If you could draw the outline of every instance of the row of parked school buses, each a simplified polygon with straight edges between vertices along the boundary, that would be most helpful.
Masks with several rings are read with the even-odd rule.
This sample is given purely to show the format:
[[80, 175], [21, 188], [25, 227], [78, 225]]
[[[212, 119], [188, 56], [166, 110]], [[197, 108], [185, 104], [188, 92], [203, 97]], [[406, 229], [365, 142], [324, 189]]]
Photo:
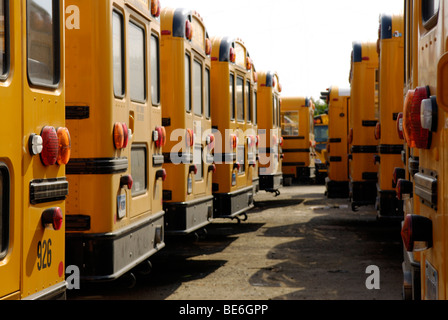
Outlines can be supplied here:
[[281, 161], [280, 102], [281, 84], [275, 71], [257, 71], [243, 40], [226, 37], [210, 37], [201, 16], [195, 11], [178, 8], [161, 8], [159, 0], [0, 0], [0, 105], [2, 111], [0, 137], [0, 299], [26, 299], [65, 298], [67, 285], [66, 272], [78, 269], [81, 281], [112, 281], [139, 267], [142, 271], [150, 267], [149, 258], [165, 247], [165, 235], [187, 235], [202, 229], [216, 218], [247, 218], [246, 213], [253, 205], [253, 196], [259, 189], [277, 193], [282, 181]]
[[430, 0], [405, 0], [403, 14], [392, 15], [384, 14], [380, 16], [379, 37], [376, 43], [364, 42], [354, 43], [352, 52], [349, 90], [332, 87], [322, 94], [329, 104], [329, 134], [327, 150], [328, 176], [326, 180], [326, 190], [328, 197], [349, 197], [353, 208], [366, 204], [375, 204], [379, 219], [395, 218], [402, 219], [403, 259], [403, 295], [405, 299], [448, 299], [447, 239], [444, 235], [448, 227], [446, 216], [447, 205], [445, 188], [448, 177], [445, 163], [447, 159], [446, 135], [448, 104], [448, 58], [446, 45], [448, 25], [445, 18], [448, 8], [446, 1]]

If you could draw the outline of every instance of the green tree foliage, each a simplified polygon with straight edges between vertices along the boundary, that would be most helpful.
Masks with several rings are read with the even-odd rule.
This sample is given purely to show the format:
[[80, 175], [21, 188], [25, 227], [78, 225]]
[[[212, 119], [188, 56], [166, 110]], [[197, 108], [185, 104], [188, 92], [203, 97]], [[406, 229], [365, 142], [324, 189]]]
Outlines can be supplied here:
[[324, 100], [320, 99], [315, 100], [314, 98], [311, 98], [315, 106], [315, 111], [314, 115], [318, 115], [328, 113], [328, 106], [326, 102]]

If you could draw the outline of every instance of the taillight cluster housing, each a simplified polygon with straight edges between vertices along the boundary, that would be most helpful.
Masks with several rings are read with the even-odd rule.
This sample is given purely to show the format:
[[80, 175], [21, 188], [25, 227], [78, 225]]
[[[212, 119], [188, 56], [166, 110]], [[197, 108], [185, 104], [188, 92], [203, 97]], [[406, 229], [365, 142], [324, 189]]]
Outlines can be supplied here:
[[403, 116], [403, 128], [404, 136], [409, 147], [412, 148], [429, 149], [431, 145], [431, 132], [437, 130], [437, 105], [435, 96], [430, 96], [430, 92], [429, 87], [418, 87], [414, 90], [409, 90], [405, 98]]
[[154, 141], [157, 148], [159, 148], [165, 146], [166, 142], [166, 131], [165, 127], [161, 126], [157, 126], [153, 132], [153, 141]]
[[41, 131], [40, 135], [35, 134], [31, 134], [28, 141], [28, 147], [30, 154], [35, 155], [39, 154], [41, 161], [44, 166], [49, 166], [57, 164], [60, 165], [65, 165], [70, 161], [71, 147], [71, 140], [69, 130], [65, 127], [58, 127], [57, 129], [52, 126], [44, 126]]
[[117, 122], [114, 124], [113, 135], [114, 145], [116, 149], [123, 149], [127, 147], [129, 139], [130, 133], [126, 123]]

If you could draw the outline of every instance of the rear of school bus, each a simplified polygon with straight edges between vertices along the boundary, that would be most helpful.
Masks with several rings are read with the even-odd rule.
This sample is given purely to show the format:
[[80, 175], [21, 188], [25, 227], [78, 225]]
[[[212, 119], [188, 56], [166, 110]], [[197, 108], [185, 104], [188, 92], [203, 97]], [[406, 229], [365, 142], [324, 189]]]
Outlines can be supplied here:
[[1, 59], [0, 88], [2, 112], [0, 163], [0, 276], [1, 280], [0, 299], [64, 299], [66, 291], [64, 251], [65, 253], [65, 199], [68, 189], [65, 173], [65, 165], [70, 155], [70, 145], [69, 134], [65, 127], [64, 108], [64, 56], [63, 1], [27, 0], [29, 1], [0, 1], [0, 8], [0, 43]]
[[82, 281], [104, 281], [113, 280], [125, 274], [132, 275], [133, 267], [147, 265], [148, 259], [164, 247], [164, 212], [162, 208], [162, 196], [163, 162], [162, 147], [164, 138], [161, 126], [161, 116], [159, 66], [159, 51], [160, 31], [158, 3], [117, 0], [94, 1], [86, 0], [66, 0], [66, 11], [74, 10], [79, 13], [79, 23], [67, 24], [66, 41], [67, 107], [66, 118], [72, 137], [72, 157], [67, 167], [67, 174], [70, 185], [70, 193], [67, 199], [67, 264], [79, 266]]
[[396, 120], [400, 111], [402, 111], [403, 99], [404, 48], [404, 27], [402, 15], [391, 15], [383, 14], [380, 19], [379, 37], [378, 41], [379, 59], [379, 121], [375, 129], [375, 137], [378, 142], [378, 159], [379, 165], [378, 174], [376, 208], [379, 219], [394, 218], [403, 219], [403, 201], [397, 199], [396, 194], [395, 187], [393, 183], [393, 171], [395, 167], [399, 167], [402, 163], [401, 156], [403, 148], [403, 144], [396, 131]]
[[329, 118], [328, 114], [323, 114], [314, 116], [314, 137], [315, 145], [314, 147], [316, 156], [315, 157], [315, 175], [317, 183], [324, 183], [325, 180], [328, 174], [327, 163], [327, 148], [328, 136]]
[[414, 18], [410, 28], [414, 33], [413, 38], [416, 49], [411, 51], [414, 63], [418, 63], [418, 79], [412, 88], [407, 91], [403, 113], [403, 127], [408, 145], [419, 149], [419, 168], [413, 179], [413, 193], [420, 203], [420, 207], [414, 209], [412, 214], [406, 214], [402, 230], [402, 236], [407, 252], [420, 252], [421, 282], [421, 298], [428, 300], [446, 300], [448, 296], [447, 266], [446, 262], [447, 248], [446, 234], [447, 226], [446, 211], [448, 207], [445, 190], [447, 175], [446, 161], [448, 156], [446, 145], [447, 138], [446, 127], [446, 113], [448, 109], [448, 97], [446, 91], [446, 87], [448, 83], [448, 58], [446, 44], [446, 31], [448, 27], [445, 18], [448, 9], [445, 1], [427, 1], [418, 0], [405, 2], [409, 7], [409, 18]]
[[282, 135], [284, 142], [282, 149], [284, 156], [282, 165], [283, 180], [286, 186], [286, 179], [293, 179], [299, 181], [308, 181], [314, 177], [314, 161], [312, 143], [312, 133], [314, 110], [312, 102], [308, 97], [282, 97], [282, 102], [280, 119], [281, 123]]
[[164, 207], [166, 211], [166, 234], [179, 235], [189, 234], [207, 226], [213, 219], [212, 175], [215, 169], [213, 162], [212, 152], [214, 143], [214, 136], [211, 131], [210, 84], [211, 63], [210, 65], [211, 43], [204, 24], [198, 13], [185, 9], [164, 8], [161, 15], [162, 33], [161, 53], [162, 57], [162, 86], [163, 120], [169, 139], [165, 148], [165, 166], [167, 173], [167, 178], [164, 184]]
[[273, 192], [277, 195], [280, 194], [278, 190], [283, 184], [282, 162], [280, 148], [281, 133], [280, 116], [280, 98], [281, 86], [279, 82], [279, 78], [277, 73], [272, 71], [261, 71], [258, 75], [258, 134], [260, 138], [259, 147], [259, 162], [260, 190], [264, 190], [268, 192]]
[[[418, 196], [415, 195], [413, 186], [414, 176], [419, 170], [419, 149], [408, 144], [403, 128], [403, 106], [402, 111], [398, 114], [396, 126], [398, 135], [403, 143], [402, 162], [401, 166], [394, 168], [393, 179], [396, 190], [397, 198], [403, 201], [403, 218], [410, 214], [420, 211], [421, 202]], [[409, 90], [413, 90], [418, 81], [418, 62], [416, 58], [418, 54], [418, 24], [413, 22], [418, 18], [419, 12], [414, 10], [413, 5], [413, 0], [406, 0], [404, 3], [404, 24], [405, 29], [404, 34], [405, 38], [404, 65], [405, 65], [404, 74], [403, 101]], [[421, 300], [421, 270], [420, 266], [421, 256], [421, 251], [408, 252], [405, 246], [403, 246], [403, 260], [402, 264], [403, 276], [403, 298], [407, 300]]]
[[374, 136], [374, 132], [378, 119], [378, 102], [377, 98], [378, 86], [377, 80], [378, 56], [376, 49], [376, 43], [370, 42], [365, 42], [361, 43], [355, 42], [353, 45], [351, 75], [350, 73], [351, 93], [350, 124], [349, 133], [349, 139], [350, 153], [349, 157], [350, 193], [351, 203], [353, 211], [360, 206], [374, 204], [376, 199], [376, 186], [378, 169], [378, 165], [374, 159], [377, 149], [378, 144]]
[[328, 106], [328, 112], [329, 122], [328, 129], [327, 160], [328, 175], [325, 180], [326, 190], [326, 194], [328, 198], [349, 198], [349, 192], [348, 156], [348, 125], [350, 102], [350, 89], [343, 89], [336, 86], [331, 86], [323, 97], [326, 99]]
[[248, 161], [252, 168], [252, 178], [254, 191], [254, 195], [259, 192], [259, 164], [258, 159], [259, 155], [258, 144], [259, 146], [258, 127], [258, 114], [257, 93], [258, 77], [253, 60], [250, 58], [251, 65], [250, 88], [249, 92], [250, 106], [251, 113], [250, 118], [252, 121], [252, 126], [251, 139], [250, 143], [252, 146], [252, 151], [253, 155], [248, 154], [249, 159]]
[[216, 166], [216, 171], [213, 177], [214, 217], [219, 218], [247, 218], [247, 211], [254, 207], [253, 199], [254, 191], [252, 175], [254, 168], [253, 156], [248, 163], [248, 155], [256, 150], [256, 140], [248, 137], [254, 134], [253, 130], [247, 136], [248, 121], [247, 106], [248, 100], [243, 97], [249, 86], [253, 86], [250, 82], [252, 65], [246, 48], [242, 41], [228, 37], [215, 37], [212, 40], [211, 100], [212, 116], [212, 124], [216, 142], [214, 150], [214, 159]]

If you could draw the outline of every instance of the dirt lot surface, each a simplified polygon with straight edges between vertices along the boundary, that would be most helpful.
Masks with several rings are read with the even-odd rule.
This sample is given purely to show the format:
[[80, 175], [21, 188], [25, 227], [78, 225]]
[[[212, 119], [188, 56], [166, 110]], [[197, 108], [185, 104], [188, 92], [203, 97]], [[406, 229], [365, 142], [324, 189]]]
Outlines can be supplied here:
[[[193, 237], [167, 238], [165, 248], [151, 258], [153, 270], [147, 277], [137, 276], [137, 283], [132, 289], [126, 288], [119, 282], [92, 286], [83, 284], [80, 290], [68, 291], [68, 300], [75, 299], [103, 300], [110, 299], [155, 300], [401, 300], [402, 274], [401, 270], [402, 252], [399, 223], [386, 223], [378, 221], [373, 206], [363, 207], [357, 212], [351, 211], [348, 199], [327, 199], [324, 195], [325, 187], [317, 185], [298, 185], [280, 188], [281, 195], [277, 197], [263, 191], [255, 196], [257, 206], [249, 212], [247, 221], [238, 222], [230, 219], [217, 219], [207, 227], [207, 235], [196, 241]], [[365, 269], [371, 265], [378, 266], [380, 273], [380, 289], [366, 289], [366, 280], [369, 276]]]

